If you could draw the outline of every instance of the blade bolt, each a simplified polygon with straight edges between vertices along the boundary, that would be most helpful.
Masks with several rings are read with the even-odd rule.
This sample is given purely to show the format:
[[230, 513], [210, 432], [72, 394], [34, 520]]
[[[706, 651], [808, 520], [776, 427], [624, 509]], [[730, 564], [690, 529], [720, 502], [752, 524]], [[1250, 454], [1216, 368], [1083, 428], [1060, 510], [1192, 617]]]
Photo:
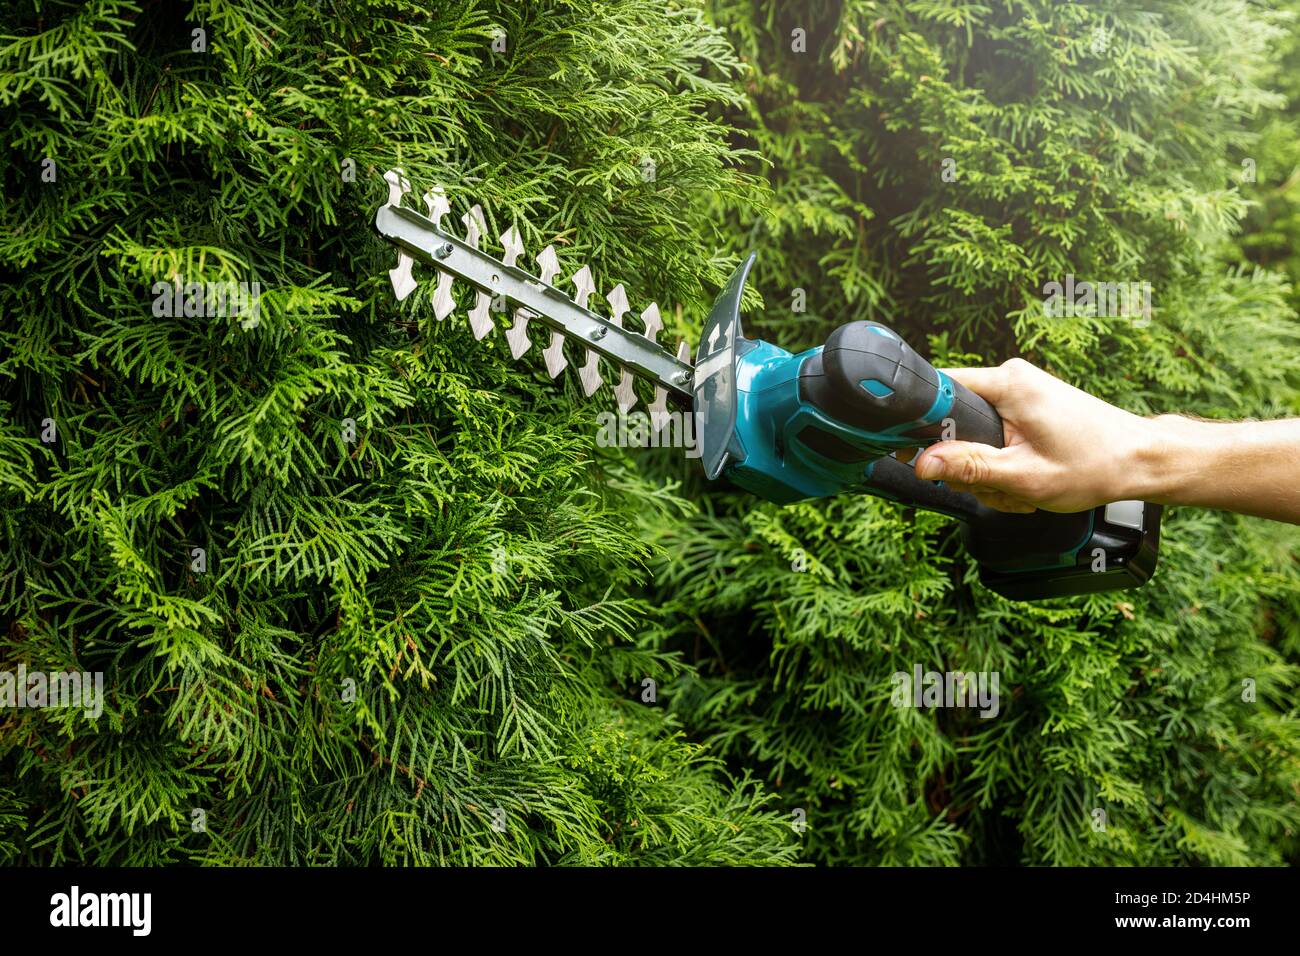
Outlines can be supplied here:
[[692, 373], [687, 371], [679, 371], [674, 377], [675, 381], [681, 384], [686, 384], [690, 382], [692, 377]]
[[601, 340], [607, 333], [607, 329], [603, 327], [599, 326], [592, 330], [589, 337], [593, 340]]
[[453, 249], [452, 244], [448, 242], [438, 246], [435, 250], [435, 257], [439, 259], [445, 259], [452, 253]]

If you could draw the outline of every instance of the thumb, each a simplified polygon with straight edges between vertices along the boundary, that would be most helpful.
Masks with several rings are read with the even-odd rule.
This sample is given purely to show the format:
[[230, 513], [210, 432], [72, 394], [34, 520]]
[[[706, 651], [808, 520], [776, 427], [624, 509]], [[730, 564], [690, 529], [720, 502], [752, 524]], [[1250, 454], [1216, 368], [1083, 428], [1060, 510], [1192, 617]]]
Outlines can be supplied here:
[[1013, 478], [1007, 459], [1008, 450], [980, 443], [959, 441], [942, 441], [926, 448], [914, 463], [917, 477], [927, 480], [940, 480], [971, 487], [1005, 490]]

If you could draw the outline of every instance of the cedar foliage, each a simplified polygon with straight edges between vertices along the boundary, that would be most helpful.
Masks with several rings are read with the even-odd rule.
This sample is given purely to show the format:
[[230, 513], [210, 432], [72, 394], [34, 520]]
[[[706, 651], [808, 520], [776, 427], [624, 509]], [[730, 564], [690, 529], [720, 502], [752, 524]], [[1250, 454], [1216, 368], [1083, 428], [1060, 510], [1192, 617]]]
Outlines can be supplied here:
[[[730, 113], [743, 145], [764, 156], [773, 200], [762, 216], [731, 213], [735, 249], [759, 248], [755, 284], [766, 305], [746, 315], [746, 330], [792, 349], [814, 345], [845, 320], [879, 319], [946, 364], [994, 363], [1017, 354], [1135, 413], [1183, 412], [1223, 419], [1300, 413], [1300, 335], [1284, 275], [1228, 264], [1247, 205], [1240, 174], [1263, 118], [1283, 105], [1269, 85], [1287, 22], [1252, 2], [1005, 2], [713, 0], [708, 6], [748, 66], [746, 106]], [[669, 554], [655, 578], [667, 614], [645, 647], [681, 651], [692, 664], [664, 695], [686, 726], [738, 766], [763, 772], [786, 806], [807, 812], [806, 859], [829, 863], [1274, 864], [1297, 859], [1300, 734], [1295, 704], [1300, 646], [1300, 575], [1295, 527], [1188, 509], [1167, 510], [1158, 574], [1144, 589], [1032, 605], [1005, 601], [982, 588], [949, 520], [855, 497], [777, 508], [701, 486], [699, 514], [683, 522], [646, 521], [647, 535]], [[1003, 708], [994, 720], [967, 711], [892, 708], [890, 674], [921, 669], [1000, 672]], [[1150, 281], [1154, 294], [1150, 323], [1126, 316], [1045, 317], [1042, 285], [1070, 274], [1096, 282]], [[1257, 701], [1243, 701], [1245, 679], [1256, 681]], [[807, 312], [794, 311], [796, 289], [806, 292]], [[807, 52], [792, 48], [803, 29]]]
[[1233, 252], [1237, 261], [1259, 264], [1284, 273], [1290, 281], [1292, 305], [1300, 301], [1300, 125], [1300, 5], [1288, 2], [1279, 4], [1285, 28], [1266, 67], [1269, 87], [1287, 97], [1287, 109], [1267, 112], [1258, 119], [1258, 139], [1241, 159], [1243, 191], [1252, 202]]
[[[662, 492], [636, 479], [607, 483], [592, 469], [590, 411], [494, 344], [476, 347], [462, 318], [434, 321], [431, 283], [400, 308], [386, 278], [396, 254], [371, 228], [388, 166], [401, 164], [420, 187], [443, 183], [458, 217], [482, 202], [492, 238], [516, 223], [531, 254], [557, 242], [567, 276], [580, 262], [678, 302], [703, 297], [725, 274], [693, 253], [719, 244], [697, 197], [759, 194], [734, 168], [737, 154], [703, 110], [737, 102], [734, 53], [699, 14], [642, 2], [581, 3], [193, 2], [21, 0], [0, 12], [6, 230], [0, 241], [2, 558], [0, 669], [104, 671], [106, 710], [96, 721], [75, 710], [7, 710], [0, 719], [0, 860], [30, 863], [772, 863], [793, 858], [795, 838], [753, 781], [728, 775], [664, 713], [633, 696], [642, 675], [674, 672], [677, 662], [631, 642], [646, 609], [637, 592], [649, 555], [630, 515]], [[259, 282], [259, 319], [151, 314], [154, 282]], [[640, 173], [645, 155], [665, 168], [651, 184]], [[192, 571], [192, 548], [207, 549], [207, 573]], [[57, 423], [57, 443], [39, 441], [43, 419]], [[42, 181], [43, 158], [55, 160], [56, 181]]]
[[[5, 208], [0, 291], [0, 668], [104, 670], [106, 713], [16, 710], [0, 722], [0, 860], [33, 863], [782, 863], [1274, 863], [1296, 859], [1300, 593], [1294, 529], [1212, 513], [1169, 512], [1157, 579], [1141, 591], [1028, 606], [984, 592], [947, 519], [854, 497], [779, 509], [701, 480], [677, 456], [593, 449], [592, 406], [538, 374], [535, 352], [512, 364], [498, 336], [474, 344], [462, 318], [433, 320], [430, 282], [399, 307], [385, 276], [395, 256], [369, 227], [387, 166], [448, 189], [455, 219], [481, 201], [492, 237], [517, 224], [530, 254], [555, 241], [566, 274], [590, 261], [601, 289], [623, 280], [636, 307], [653, 297], [688, 331], [741, 253], [760, 250], [746, 328], [791, 349], [815, 344], [844, 320], [879, 318], [950, 364], [1021, 354], [1129, 409], [1236, 417], [1300, 412], [1296, 324], [1282, 277], [1224, 264], [1247, 206], [1237, 175], [1280, 84], [1267, 65], [1285, 25], [1243, 1], [1120, 3], [709, 0], [706, 4], [610, 3], [190, 3], [21, 1], [0, 12]], [[1000, 716], [891, 708], [889, 674], [924, 667], [1001, 672]], [[1062, 275], [1153, 283], [1154, 318], [1042, 318], [1040, 285]], [[152, 283], [178, 278], [260, 281], [261, 321], [151, 316]], [[208, 574], [188, 570], [194, 546], [208, 549]], [[639, 701], [644, 677], [658, 681], [658, 706]], [[44, 417], [59, 423], [55, 446], [38, 441]], [[209, 53], [190, 52], [193, 27], [206, 28]], [[58, 160], [58, 182], [41, 182], [42, 158]], [[807, 53], [790, 51], [793, 28], [807, 30]], [[192, 832], [192, 809], [207, 809], [208, 832]], [[807, 291], [808, 312], [790, 310], [792, 289]], [[1257, 681], [1258, 702], [1241, 701], [1242, 679]]]

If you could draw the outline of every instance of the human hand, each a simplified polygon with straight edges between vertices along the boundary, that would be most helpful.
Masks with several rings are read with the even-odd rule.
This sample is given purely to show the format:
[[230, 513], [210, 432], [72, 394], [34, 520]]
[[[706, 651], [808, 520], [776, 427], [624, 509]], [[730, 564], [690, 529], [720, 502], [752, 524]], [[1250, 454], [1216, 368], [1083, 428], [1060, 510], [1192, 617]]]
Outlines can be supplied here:
[[[1062, 381], [1022, 359], [1012, 359], [997, 367], [942, 370], [993, 405], [1003, 420], [1005, 446], [1000, 449], [974, 442], [944, 441], [925, 448], [915, 460], [916, 475], [922, 479], [943, 480], [952, 490], [971, 493], [983, 503], [1000, 511], [1027, 513], [1040, 508], [1055, 512], [1080, 511], [1133, 496], [1136, 465], [1153, 438], [1151, 421], [1121, 410]], [[914, 449], [897, 455], [902, 461], [912, 460]]]

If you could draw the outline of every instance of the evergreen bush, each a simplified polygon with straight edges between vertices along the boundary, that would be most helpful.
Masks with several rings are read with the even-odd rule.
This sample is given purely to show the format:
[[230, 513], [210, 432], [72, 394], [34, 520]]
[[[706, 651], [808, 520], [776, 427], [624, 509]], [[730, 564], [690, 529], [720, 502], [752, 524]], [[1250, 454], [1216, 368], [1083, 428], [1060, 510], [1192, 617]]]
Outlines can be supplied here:
[[[854, 2], [713, 1], [709, 8], [749, 67], [746, 105], [730, 113], [745, 146], [762, 155], [774, 198], [762, 217], [733, 213], [732, 248], [760, 250], [755, 283], [766, 305], [747, 316], [747, 331], [793, 349], [819, 344], [840, 322], [878, 319], [947, 365], [992, 364], [1017, 354], [1135, 413], [1183, 412], [1216, 418], [1277, 417], [1300, 413], [1300, 332], [1284, 276], [1237, 264], [1232, 240], [1247, 210], [1242, 160], [1257, 154], [1259, 123], [1283, 104], [1270, 86], [1293, 25], [1257, 3]], [[762, 773], [787, 808], [804, 808], [809, 826], [803, 858], [826, 863], [943, 864], [1274, 864], [1296, 860], [1300, 578], [1295, 527], [1188, 509], [1167, 509], [1158, 571], [1144, 589], [1034, 604], [1008, 602], [980, 587], [951, 520], [853, 496], [780, 509], [700, 484], [699, 513], [683, 522], [647, 522], [647, 532], [666, 555], [655, 578], [667, 614], [645, 647], [680, 651], [691, 665], [664, 694], [687, 728], [738, 766]], [[998, 714], [891, 707], [891, 674], [924, 671], [999, 672], [1003, 706]], [[1150, 282], [1151, 314], [1047, 316], [1043, 286], [1071, 275], [1090, 282]]]
[[[481, 202], [492, 238], [518, 224], [531, 255], [556, 242], [567, 275], [581, 263], [674, 302], [709, 295], [726, 272], [696, 254], [720, 244], [697, 196], [749, 196], [725, 133], [703, 110], [736, 102], [734, 54], [697, 11], [626, 3], [196, 2], [192, 5], [24, 0], [0, 11], [6, 223], [0, 246], [3, 533], [0, 670], [104, 672], [104, 711], [6, 709], [0, 719], [0, 860], [34, 863], [771, 863], [794, 858], [796, 838], [765, 792], [682, 736], [664, 709], [640, 702], [641, 676], [681, 669], [669, 656], [635, 646], [648, 553], [631, 518], [658, 489], [603, 481], [592, 467], [590, 410], [494, 344], [476, 347], [462, 317], [437, 323], [426, 292], [398, 308], [386, 274], [396, 254], [372, 229], [389, 165], [446, 188], [457, 218]], [[257, 315], [154, 315], [155, 283], [259, 283]], [[641, 172], [647, 156], [664, 169], [649, 183]]]
[[[448, 191], [455, 222], [481, 202], [490, 243], [513, 224], [531, 256], [555, 243], [565, 277], [589, 262], [602, 292], [623, 281], [637, 311], [655, 297], [674, 333], [689, 337], [740, 256], [759, 250], [745, 328], [791, 350], [818, 344], [843, 321], [879, 319], [947, 365], [1025, 357], [1131, 411], [1267, 417], [1300, 414], [1300, 357], [1286, 226], [1258, 200], [1293, 147], [1278, 130], [1294, 21], [1245, 0], [977, 4], [921, 0], [482, 2], [15, 2], [0, 11], [0, 75], [6, 227], [0, 238], [0, 670], [103, 672], [104, 711], [9, 709], [0, 714], [0, 862], [121, 864], [530, 863], [1275, 864], [1298, 858], [1300, 587], [1295, 528], [1190, 509], [1167, 510], [1158, 573], [1142, 590], [1030, 605], [983, 590], [949, 519], [855, 496], [778, 508], [702, 479], [680, 454], [597, 448], [594, 404], [540, 372], [537, 350], [512, 363], [499, 333], [475, 344], [462, 315], [435, 320], [430, 279], [402, 305], [388, 286], [395, 253], [371, 228], [389, 166]], [[999, 672], [999, 715], [892, 707], [890, 675], [914, 669]], [[1046, 316], [1043, 284], [1079, 280], [1151, 283], [1151, 314]], [[257, 315], [155, 315], [156, 288], [174, 283], [259, 283]]]

